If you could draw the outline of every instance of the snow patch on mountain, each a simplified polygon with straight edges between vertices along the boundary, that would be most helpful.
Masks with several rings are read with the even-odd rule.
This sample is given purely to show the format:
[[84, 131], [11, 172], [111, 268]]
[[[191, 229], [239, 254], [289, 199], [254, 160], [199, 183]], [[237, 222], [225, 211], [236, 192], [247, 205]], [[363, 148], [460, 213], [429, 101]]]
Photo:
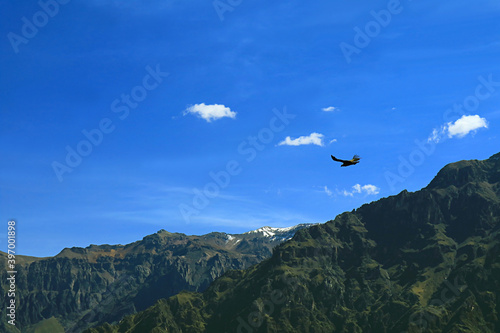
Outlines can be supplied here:
[[294, 226], [286, 227], [278, 228], [280, 227], [275, 227], [265, 226], [258, 229], [246, 232], [243, 234], [261, 234], [262, 236], [270, 238], [271, 241], [282, 241], [280, 242], [286, 241], [292, 238], [296, 231], [301, 229], [306, 228], [316, 224], [310, 223], [303, 223]]

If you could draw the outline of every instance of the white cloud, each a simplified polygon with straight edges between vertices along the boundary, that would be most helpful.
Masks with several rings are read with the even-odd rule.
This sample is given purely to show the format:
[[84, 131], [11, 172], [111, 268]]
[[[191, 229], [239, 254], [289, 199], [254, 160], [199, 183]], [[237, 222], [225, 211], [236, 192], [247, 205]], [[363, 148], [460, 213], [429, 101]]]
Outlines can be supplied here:
[[481, 118], [479, 115], [465, 116], [465, 115], [453, 123], [448, 123], [448, 137], [456, 136], [460, 139], [471, 132], [481, 128], [488, 128], [488, 124], [485, 118]]
[[350, 191], [343, 190], [341, 193], [345, 196], [354, 196], [354, 194], [361, 194], [363, 193], [367, 195], [375, 195], [379, 193], [381, 189], [374, 185], [369, 184], [361, 186], [360, 184], [355, 184], [357, 185], [352, 186], [352, 190]]
[[442, 128], [438, 130], [439, 129], [433, 129], [433, 130], [427, 141], [429, 142], [433, 141], [431, 142], [439, 143], [444, 133], [444, 126], [442, 126]]
[[353, 192], [357, 193], [361, 193], [361, 185], [359, 184], [357, 184], [353, 186]]
[[434, 141], [432, 142], [439, 143], [445, 135], [449, 138], [457, 137], [462, 138], [472, 132], [473, 134], [477, 130], [481, 128], [488, 128], [488, 124], [485, 118], [482, 118], [478, 115], [468, 115], [470, 116], [463, 115], [462, 117], [454, 122], [449, 122], [443, 125], [438, 129], [434, 129], [428, 139], [428, 142]]
[[337, 142], [337, 139], [333, 139], [329, 141], [329, 144]]
[[343, 190], [341, 193], [345, 196], [350, 196], [352, 197], [354, 193], [346, 191], [347, 190]]
[[323, 146], [323, 139], [324, 135], [319, 133], [312, 133], [308, 136], [300, 136], [299, 138], [293, 139], [289, 136], [279, 143], [278, 144], [279, 146], [283, 145], [296, 146], [314, 144], [314, 145]]
[[328, 112], [339, 111], [339, 109], [338, 108], [333, 106], [329, 106], [329, 107], [322, 108], [322, 111]]
[[327, 186], [324, 186], [324, 191], [328, 196], [332, 196], [333, 194], [331, 190], [329, 190]]
[[204, 119], [208, 122], [222, 118], [227, 117], [235, 119], [236, 115], [236, 112], [230, 110], [230, 108], [219, 104], [207, 105], [204, 103], [196, 104], [187, 108], [183, 114], [185, 115], [189, 113], [195, 114]]
[[379, 193], [381, 189], [373, 185], [369, 184], [368, 185], [364, 185], [361, 189], [369, 195], [375, 195]]

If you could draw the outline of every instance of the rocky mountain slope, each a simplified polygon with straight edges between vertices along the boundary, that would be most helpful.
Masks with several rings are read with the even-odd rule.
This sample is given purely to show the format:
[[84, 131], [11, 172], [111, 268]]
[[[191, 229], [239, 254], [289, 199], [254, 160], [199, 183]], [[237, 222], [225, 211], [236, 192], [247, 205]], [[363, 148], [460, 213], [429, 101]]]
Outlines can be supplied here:
[[[172, 233], [162, 230], [139, 241], [126, 245], [92, 245], [86, 248], [66, 248], [54, 257], [44, 258], [17, 256], [17, 322], [19, 327], [29, 328], [48, 323], [52, 326], [56, 324], [62, 325], [67, 332], [79, 332], [88, 327], [105, 322], [115, 322], [130, 314], [143, 310], [152, 305], [159, 299], [169, 297], [178, 293], [182, 290], [195, 291], [204, 291], [212, 281], [229, 270], [247, 268], [260, 262], [271, 255], [273, 247], [287, 239], [291, 238], [296, 231], [309, 226], [308, 223], [289, 228], [275, 228], [265, 227], [248, 233], [231, 235], [216, 232], [200, 236], [189, 236], [179, 233]], [[0, 251], [1, 285], [4, 290], [8, 290], [6, 276], [6, 254]], [[5, 318], [5, 306], [0, 312]], [[5, 331], [8, 327], [2, 326], [0, 331]]]
[[218, 278], [204, 293], [186, 292], [159, 301], [147, 310], [125, 318], [117, 325], [104, 324], [85, 333], [210, 332], [216, 333], [229, 332], [389, 332], [500, 332], [500, 153], [485, 161], [463, 161], [445, 166], [425, 189], [412, 193], [407, 191], [363, 206], [352, 212], [343, 213], [327, 223], [298, 231], [292, 239], [275, 248], [272, 257], [246, 270], [231, 271]]

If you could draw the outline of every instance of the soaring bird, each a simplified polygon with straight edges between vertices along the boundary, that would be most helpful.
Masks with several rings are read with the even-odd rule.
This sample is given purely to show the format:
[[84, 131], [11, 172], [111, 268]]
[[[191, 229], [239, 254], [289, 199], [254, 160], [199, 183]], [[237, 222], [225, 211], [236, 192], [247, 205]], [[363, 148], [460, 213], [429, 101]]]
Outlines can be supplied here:
[[344, 167], [357, 164], [358, 163], [359, 163], [360, 158], [358, 155], [354, 155], [352, 159], [350, 160], [346, 160], [338, 159], [332, 155], [331, 154], [331, 158], [335, 161], [344, 163], [340, 166], [343, 167]]

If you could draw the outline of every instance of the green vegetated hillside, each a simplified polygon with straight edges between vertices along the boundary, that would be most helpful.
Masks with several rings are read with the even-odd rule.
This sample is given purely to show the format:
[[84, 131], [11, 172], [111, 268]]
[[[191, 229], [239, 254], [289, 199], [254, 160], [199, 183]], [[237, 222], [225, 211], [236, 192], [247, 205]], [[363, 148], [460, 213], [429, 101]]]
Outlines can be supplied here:
[[[204, 291], [213, 280], [230, 270], [247, 268], [271, 256], [273, 247], [285, 240], [291, 238], [296, 231], [310, 226], [304, 223], [295, 227], [282, 229], [265, 227], [248, 233], [231, 235], [216, 232], [200, 236], [189, 236], [179, 233], [172, 233], [162, 230], [139, 241], [126, 245], [92, 245], [86, 248], [66, 248], [55, 257], [41, 258], [16, 256], [16, 292], [17, 310], [16, 327], [7, 324], [5, 320], [0, 322], [0, 332], [21, 328], [22, 332], [57, 332], [62, 327], [68, 332], [81, 332], [86, 328], [106, 322], [117, 322], [125, 316], [146, 309], [160, 299], [172, 296], [183, 290], [192, 291]], [[6, 270], [6, 254], [0, 251], [1, 285], [4, 291], [8, 290]], [[0, 314], [6, 318], [6, 307], [1, 307]], [[8, 301], [7, 293], [4, 293], [5, 305]]]
[[406, 192], [365, 205], [354, 211], [343, 213], [327, 223], [298, 231], [293, 239], [276, 247], [272, 257], [246, 270], [231, 271], [218, 278], [204, 293], [186, 292], [159, 301], [147, 310], [125, 318], [116, 325], [104, 324], [85, 333], [208, 332], [326, 332], [500, 332], [499, 314], [500, 310], [500, 153], [484, 161], [463, 161], [445, 166], [425, 189], [412, 193]]
[[28, 333], [64, 333], [65, 331], [64, 329], [57, 319], [53, 317], [50, 318], [42, 321], [23, 331], [23, 332]]

